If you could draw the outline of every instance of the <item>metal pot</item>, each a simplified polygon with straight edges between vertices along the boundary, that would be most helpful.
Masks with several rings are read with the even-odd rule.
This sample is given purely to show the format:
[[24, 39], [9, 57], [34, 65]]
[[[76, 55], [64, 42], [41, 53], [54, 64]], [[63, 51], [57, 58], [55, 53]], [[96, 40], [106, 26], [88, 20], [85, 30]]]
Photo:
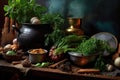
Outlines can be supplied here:
[[85, 66], [94, 61], [95, 61], [95, 60], [98, 55], [99, 54], [96, 54], [88, 56], [84, 56], [79, 53], [75, 52], [68, 52], [70, 61], [74, 64], [78, 66]]
[[29, 61], [34, 64], [48, 60], [47, 59], [47, 53], [48, 51], [44, 49], [43, 48], [44, 52], [45, 53], [40, 54], [42, 53], [36, 53], [38, 54], [34, 53], [30, 53], [32, 52], [30, 51], [35, 49], [32, 49], [27, 51], [29, 55]]
[[50, 33], [51, 31], [52, 33], [52, 26], [51, 28], [50, 24], [34, 24], [24, 23], [24, 25], [23, 23], [19, 29], [17, 27], [13, 26], [13, 27], [18, 33], [17, 38], [19, 45], [19, 47], [25, 50], [27, 50], [33, 48], [44, 47], [44, 45], [45, 35]]

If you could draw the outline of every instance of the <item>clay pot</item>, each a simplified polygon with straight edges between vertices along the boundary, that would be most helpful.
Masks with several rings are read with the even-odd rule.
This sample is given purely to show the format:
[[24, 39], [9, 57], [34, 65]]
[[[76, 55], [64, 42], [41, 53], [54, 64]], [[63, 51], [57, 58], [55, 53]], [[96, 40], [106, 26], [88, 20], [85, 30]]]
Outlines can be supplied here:
[[29, 49], [42, 47], [43, 48], [44, 47], [45, 35], [51, 33], [52, 31], [52, 26], [51, 28], [50, 24], [34, 24], [24, 23], [24, 25], [23, 23], [19, 29], [17, 27], [13, 26], [13, 27], [18, 33], [17, 40], [18, 38], [19, 47], [25, 50], [28, 50]]

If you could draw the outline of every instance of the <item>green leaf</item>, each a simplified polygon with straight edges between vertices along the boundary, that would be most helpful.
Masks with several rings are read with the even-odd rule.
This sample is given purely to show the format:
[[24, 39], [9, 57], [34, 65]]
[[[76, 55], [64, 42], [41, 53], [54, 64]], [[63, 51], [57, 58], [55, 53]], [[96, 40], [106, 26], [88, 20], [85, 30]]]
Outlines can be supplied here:
[[7, 11], [11, 8], [7, 5], [5, 5], [3, 9], [5, 10], [3, 11]]
[[39, 7], [38, 3], [37, 5], [35, 1], [37, 0], [8, 0], [8, 5], [5, 5], [4, 8], [5, 13], [6, 11], [5, 15], [7, 15], [11, 18], [12, 18], [18, 22], [19, 23], [30, 22], [30, 17], [31, 19], [34, 15], [35, 16], [39, 18], [41, 15], [42, 14], [43, 14], [45, 10], [45, 6], [41, 6], [41, 4]]
[[13, 51], [7, 51], [6, 55], [14, 55], [17, 54]]
[[21, 0], [16, 0], [17, 3], [20, 3]]
[[8, 5], [11, 5], [13, 0], [8, 0]]

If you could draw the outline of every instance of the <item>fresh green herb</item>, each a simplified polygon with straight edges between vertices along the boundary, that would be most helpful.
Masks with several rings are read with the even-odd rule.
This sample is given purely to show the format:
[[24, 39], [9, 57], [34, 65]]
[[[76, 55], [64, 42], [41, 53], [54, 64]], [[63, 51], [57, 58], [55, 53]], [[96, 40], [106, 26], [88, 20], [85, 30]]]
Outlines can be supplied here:
[[55, 55], [62, 54], [60, 53], [65, 53], [69, 51], [74, 51], [77, 46], [84, 40], [86, 39], [86, 36], [70, 35], [63, 37], [58, 43], [57, 45], [56, 43], [56, 48], [54, 52]]
[[53, 63], [47, 62], [42, 62], [40, 63], [36, 63], [35, 66], [38, 67], [42, 67], [40, 68], [44, 67], [47, 67], [51, 64]]
[[86, 56], [90, 55], [96, 52], [98, 46], [97, 45], [97, 40], [95, 38], [91, 38], [89, 39], [84, 41], [78, 46], [77, 51], [77, 52], [81, 53]]
[[29, 22], [32, 17], [36, 17], [41, 18], [42, 14], [44, 14], [47, 10], [47, 8], [46, 7], [39, 4], [40, 5], [36, 4], [35, 0], [8, 0], [8, 5], [5, 5], [4, 8], [5, 13], [6, 11], [5, 16], [8, 16], [13, 19], [17, 21], [18, 23], [22, 23]]
[[59, 14], [50, 14], [46, 13], [48, 14], [43, 15], [41, 19], [40, 19], [42, 23], [47, 23], [51, 24], [53, 28], [53, 32], [49, 34], [46, 35], [45, 45], [47, 46], [48, 45], [51, 43], [54, 43], [52, 44], [59, 42], [60, 39], [61, 41], [61, 37], [62, 39], [65, 35], [64, 30], [63, 31], [62, 27], [64, 24], [64, 18]]
[[62, 39], [65, 35], [65, 33], [63, 31], [56, 28], [57, 29], [54, 29], [52, 33], [45, 35], [46, 39], [45, 40], [45, 45], [47, 46], [52, 43], [52, 45], [54, 45]]
[[41, 23], [46, 24], [51, 24], [56, 31], [56, 27], [57, 28], [60, 30], [61, 30], [64, 23], [64, 19], [59, 13], [55, 13], [49, 14], [51, 13], [45, 13], [47, 14], [43, 14], [40, 19]]
[[6, 55], [16, 55], [16, 52], [14, 51], [8, 51], [7, 50]]
[[105, 71], [106, 67], [105, 69], [106, 62], [105, 64], [104, 59], [102, 55], [99, 55], [99, 56], [96, 62], [95, 61], [95, 66], [93, 66], [97, 69], [102, 70], [100, 71]]
[[107, 42], [103, 40], [99, 40], [95, 38], [89, 38], [88, 40], [84, 40], [76, 49], [77, 52], [85, 56], [87, 56], [92, 54], [101, 53], [99, 52], [103, 53], [105, 51], [112, 52], [116, 49], [113, 49], [109, 46]]

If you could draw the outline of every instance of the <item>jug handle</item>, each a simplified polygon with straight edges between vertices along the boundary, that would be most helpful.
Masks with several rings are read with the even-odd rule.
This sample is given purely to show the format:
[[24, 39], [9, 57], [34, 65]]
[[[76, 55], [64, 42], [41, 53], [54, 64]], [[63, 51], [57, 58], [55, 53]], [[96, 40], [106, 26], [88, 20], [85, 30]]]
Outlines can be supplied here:
[[14, 25], [12, 25], [12, 28], [18, 32], [20, 34], [21, 33], [19, 29]]

